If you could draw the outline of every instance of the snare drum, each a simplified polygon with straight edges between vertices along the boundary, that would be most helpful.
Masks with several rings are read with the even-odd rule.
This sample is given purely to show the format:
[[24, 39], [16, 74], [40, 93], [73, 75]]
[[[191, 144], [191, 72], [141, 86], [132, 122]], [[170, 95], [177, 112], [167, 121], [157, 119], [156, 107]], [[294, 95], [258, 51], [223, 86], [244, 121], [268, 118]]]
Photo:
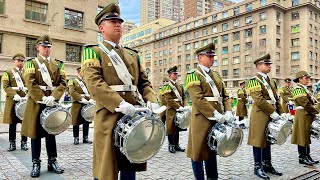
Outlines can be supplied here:
[[63, 132], [70, 126], [71, 122], [71, 116], [67, 109], [64, 108], [58, 105], [53, 105], [55, 106], [47, 107], [45, 108], [40, 115], [40, 123], [42, 126], [47, 132], [49, 134], [57, 135]]
[[24, 98], [23, 100], [21, 100], [15, 104], [15, 113], [17, 117], [21, 120], [23, 120], [26, 106], [27, 102]]
[[186, 109], [182, 111], [177, 111], [174, 119], [174, 122], [176, 126], [182, 129], [187, 129], [189, 126], [190, 118], [191, 110], [187, 109]]
[[207, 143], [210, 149], [217, 152], [221, 157], [226, 157], [230, 156], [235, 153], [240, 146], [242, 142], [243, 138], [243, 130], [237, 127], [234, 127], [220, 123], [217, 123], [216, 125], [212, 127], [208, 135], [208, 141]]
[[286, 141], [287, 137], [291, 134], [292, 124], [290, 121], [281, 119], [279, 120], [269, 122], [267, 129], [267, 140], [272, 143], [280, 145], [284, 144]]
[[319, 139], [320, 135], [320, 121], [318, 120], [314, 120], [312, 123], [311, 128], [311, 132], [310, 130], [311, 134], [311, 137], [318, 139]]
[[136, 114], [132, 117], [128, 116], [124, 116], [119, 120], [115, 129], [114, 130], [114, 140], [115, 146], [119, 148], [120, 150], [127, 158], [131, 163], [143, 163], [154, 156], [161, 148], [165, 138], [165, 129], [164, 125], [158, 116], [146, 114], [141, 112]]
[[88, 104], [84, 106], [83, 106], [81, 110], [81, 115], [86, 121], [91, 122], [94, 120], [95, 106], [95, 104]]

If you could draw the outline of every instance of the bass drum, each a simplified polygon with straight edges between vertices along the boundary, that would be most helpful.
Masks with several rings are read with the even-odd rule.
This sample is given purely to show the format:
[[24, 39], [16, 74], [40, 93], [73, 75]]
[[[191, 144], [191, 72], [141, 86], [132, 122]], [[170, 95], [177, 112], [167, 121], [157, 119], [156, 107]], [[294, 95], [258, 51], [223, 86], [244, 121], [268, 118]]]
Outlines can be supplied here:
[[65, 131], [70, 126], [71, 122], [71, 116], [68, 110], [58, 105], [53, 105], [55, 106], [47, 107], [45, 108], [40, 115], [40, 123], [45, 130], [46, 130], [48, 134], [57, 135]]
[[175, 116], [174, 121], [176, 126], [182, 129], [187, 129], [189, 126], [190, 120], [191, 110], [187, 109], [182, 111], [177, 111]]
[[165, 129], [164, 125], [158, 116], [154, 115], [144, 114], [146, 113], [139, 112], [132, 117], [128, 116], [124, 116], [119, 120], [115, 129], [114, 130], [114, 143], [127, 158], [131, 163], [143, 163], [151, 158], [159, 151], [163, 144], [165, 137]]
[[282, 119], [278, 120], [269, 122], [267, 130], [267, 140], [272, 143], [275, 144], [281, 145], [285, 143], [286, 141], [286, 140], [291, 133], [292, 127], [292, 123], [288, 120], [283, 120]]
[[81, 115], [85, 120], [89, 122], [93, 122], [94, 118], [95, 110], [95, 105], [93, 104], [88, 104], [84, 106], [83, 106], [81, 110]]
[[24, 117], [25, 110], [27, 102], [26, 100], [22, 100], [20, 101], [15, 104], [15, 113], [18, 118], [22, 121]]
[[234, 127], [220, 123], [217, 123], [216, 125], [212, 127], [208, 135], [208, 141], [207, 143], [210, 149], [217, 152], [221, 157], [226, 157], [230, 156], [235, 153], [240, 146], [243, 140], [243, 130], [237, 127]]

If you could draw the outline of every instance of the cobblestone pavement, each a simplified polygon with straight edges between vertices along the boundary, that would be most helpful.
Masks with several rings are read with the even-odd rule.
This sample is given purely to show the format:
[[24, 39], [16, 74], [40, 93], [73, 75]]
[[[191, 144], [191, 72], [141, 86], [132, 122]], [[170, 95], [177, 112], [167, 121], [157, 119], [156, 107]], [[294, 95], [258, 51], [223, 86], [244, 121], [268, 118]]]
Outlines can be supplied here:
[[[42, 142], [42, 151], [41, 155], [42, 165], [40, 179], [52, 179], [56, 180], [63, 179], [84, 179], [93, 179], [91, 175], [92, 157], [92, 145], [82, 144], [75, 146], [73, 144], [72, 129], [68, 129], [67, 131], [57, 136], [58, 157], [58, 161], [65, 169], [65, 173], [60, 175], [47, 172], [47, 159], [44, 140]], [[193, 179], [190, 159], [186, 157], [186, 154], [181, 152], [174, 154], [168, 153], [167, 148], [167, 140], [157, 155], [148, 162], [148, 171], [137, 174], [137, 179], [157, 179], [180, 180]], [[31, 158], [31, 149], [26, 152], [20, 150], [20, 136], [17, 137], [17, 150], [13, 152], [6, 152], [9, 144], [8, 141], [7, 125], [0, 124], [0, 179], [30, 179], [29, 173], [32, 167]], [[258, 179], [253, 174], [253, 170], [252, 147], [247, 145], [247, 130], [244, 130], [245, 137], [242, 145], [235, 154], [227, 158], [218, 157], [219, 179]], [[298, 162], [296, 146], [290, 143], [291, 138], [289, 137], [286, 143], [281, 146], [275, 145], [272, 146], [272, 152], [273, 164], [276, 169], [284, 173], [282, 177], [271, 176], [271, 179], [279, 180], [282, 179], [289, 179], [312, 169], [299, 164]], [[312, 156], [315, 159], [320, 159], [320, 144], [319, 140], [313, 140], [311, 147]], [[187, 132], [181, 132], [181, 146], [186, 148], [187, 142]], [[92, 139], [93, 128], [90, 128], [90, 136]], [[320, 165], [316, 165], [313, 169], [318, 169]], [[30, 139], [28, 145], [30, 149]]]

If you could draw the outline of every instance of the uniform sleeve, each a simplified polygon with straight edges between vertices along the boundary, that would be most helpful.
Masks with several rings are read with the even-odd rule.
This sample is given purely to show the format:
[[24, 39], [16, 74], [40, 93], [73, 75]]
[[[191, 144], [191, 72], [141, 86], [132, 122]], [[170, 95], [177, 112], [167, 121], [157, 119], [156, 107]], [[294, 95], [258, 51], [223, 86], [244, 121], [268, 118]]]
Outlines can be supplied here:
[[301, 88], [295, 88], [292, 93], [293, 97], [293, 99], [295, 102], [297, 106], [302, 106], [305, 110], [306, 111], [311, 114], [318, 114], [319, 112], [315, 107], [309, 100], [307, 96], [307, 93]]
[[73, 79], [70, 79], [68, 82], [68, 89], [69, 93], [74, 101], [81, 101], [82, 97], [80, 94], [80, 93], [77, 92], [75, 88], [75, 83]]
[[42, 97], [45, 96], [44, 92], [41, 90], [35, 79], [36, 79], [35, 74], [35, 67], [32, 61], [33, 60], [30, 60], [26, 62], [25, 65], [24, 70], [25, 68], [24, 76], [25, 82], [28, 89], [28, 96], [30, 96], [35, 102], [40, 101], [42, 101]]
[[115, 110], [123, 100], [123, 98], [116, 92], [112, 90], [102, 77], [102, 69], [100, 63], [99, 57], [95, 50], [91, 48], [85, 48], [82, 53], [82, 58], [81, 71], [82, 73], [89, 92], [96, 101], [97, 104], [99, 104], [114, 114]]
[[276, 104], [277, 112], [280, 114], [285, 113], [285, 112], [280, 102], [279, 96], [276, 94], [277, 88], [278, 90], [276, 82], [273, 80], [272, 80], [274, 87], [275, 91], [272, 91], [276, 93], [274, 94], [276, 99]]
[[193, 107], [197, 108], [197, 109], [201, 114], [207, 118], [212, 117], [213, 117], [214, 108], [204, 97], [203, 90], [202, 92], [201, 82], [199, 77], [193, 73], [188, 73], [185, 80], [186, 89], [188, 92], [193, 104]]
[[250, 79], [246, 87], [247, 92], [248, 92], [254, 101], [254, 103], [258, 108], [259, 109], [269, 116], [271, 114], [277, 110], [270, 104], [269, 104], [262, 94], [262, 88], [260, 82], [254, 79]]
[[164, 85], [163, 88], [162, 92], [165, 98], [167, 104], [171, 104], [169, 105], [174, 108], [176, 110], [180, 107], [179, 103], [175, 101], [174, 100], [174, 93], [169, 85]]
[[239, 89], [238, 92], [237, 96], [238, 94], [238, 98], [242, 98], [241, 99], [244, 103], [245, 105], [247, 103], [247, 99], [246, 99], [244, 91], [241, 89]]
[[64, 64], [65, 63], [61, 62], [60, 66], [59, 70], [60, 68], [60, 81], [59, 85], [56, 89], [52, 91], [51, 96], [52, 96], [57, 100], [59, 100], [63, 95], [66, 89], [66, 76], [64, 68]]
[[10, 81], [10, 77], [8, 72], [4, 72], [3, 76], [2, 77], [3, 88], [6, 93], [6, 96], [11, 97], [13, 98], [16, 93], [17, 95], [17, 92], [16, 91], [12, 89]]
[[279, 89], [280, 95], [284, 102], [287, 103], [291, 100], [288, 99], [293, 97], [291, 97], [291, 93], [285, 93], [285, 87], [283, 87]]

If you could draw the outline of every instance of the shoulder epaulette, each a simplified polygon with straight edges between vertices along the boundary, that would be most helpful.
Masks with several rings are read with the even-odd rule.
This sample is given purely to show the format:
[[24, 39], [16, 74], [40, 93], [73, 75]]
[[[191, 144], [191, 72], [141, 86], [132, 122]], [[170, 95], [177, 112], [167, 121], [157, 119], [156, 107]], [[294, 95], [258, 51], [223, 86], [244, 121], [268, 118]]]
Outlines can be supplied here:
[[184, 85], [185, 83], [185, 90], [186, 90], [190, 87], [196, 85], [200, 85], [201, 82], [199, 77], [194, 73], [195, 71], [195, 69], [194, 69], [190, 71], [189, 71], [187, 75], [186, 76], [185, 81]]
[[278, 88], [278, 90], [280, 93], [284, 93], [284, 89], [283, 88], [285, 87], [281, 86], [283, 87]]
[[244, 94], [244, 92], [242, 88], [241, 87], [238, 91], [238, 94]]
[[188, 74], [193, 73], [197, 70], [195, 69], [193, 69], [187, 72]]
[[139, 51], [134, 49], [132, 49], [128, 47], [124, 47], [124, 48], [135, 52], [135, 53], [139, 53]]
[[73, 85], [74, 80], [72, 79], [74, 78], [68, 80], [68, 86]]
[[293, 89], [292, 94], [294, 100], [300, 97], [306, 97], [307, 95], [307, 93], [304, 88], [297, 86], [296, 85]]
[[2, 82], [4, 80], [9, 80], [9, 73], [8, 75], [7, 71], [8, 70], [4, 71], [2, 78]]
[[32, 57], [27, 59], [25, 60], [28, 61], [35, 59], [36, 58]]
[[35, 67], [32, 61], [31, 60], [35, 58], [31, 58], [29, 59], [28, 59], [26, 63], [24, 65], [24, 75], [26, 75], [30, 73], [35, 73]]
[[168, 85], [170, 84], [164, 84], [162, 88], [162, 94], [170, 93], [172, 90], [170, 86]]
[[83, 71], [87, 68], [99, 68], [101, 67], [100, 60], [98, 53], [96, 51], [89, 47], [85, 47], [82, 52], [81, 63], [81, 71]]
[[261, 91], [262, 89], [260, 82], [254, 77], [250, 79], [246, 85], [246, 87], [247, 93], [251, 94], [250, 93], [252, 92]]

